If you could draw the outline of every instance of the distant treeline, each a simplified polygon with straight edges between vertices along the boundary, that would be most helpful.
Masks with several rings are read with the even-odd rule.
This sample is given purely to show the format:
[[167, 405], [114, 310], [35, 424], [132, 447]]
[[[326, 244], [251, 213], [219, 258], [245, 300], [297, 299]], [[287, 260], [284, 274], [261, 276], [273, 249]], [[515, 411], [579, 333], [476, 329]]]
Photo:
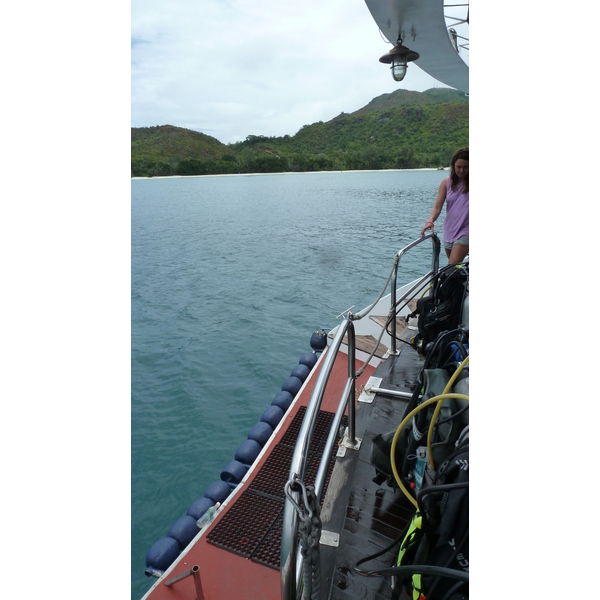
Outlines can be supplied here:
[[376, 98], [363, 108], [351, 114], [343, 113], [326, 123], [320, 122], [305, 126], [293, 136], [271, 137], [250, 134], [243, 142], [226, 145], [205, 134], [169, 125], [145, 128], [132, 128], [131, 176], [189, 175], [255, 173], [436, 167], [449, 165], [452, 155], [457, 148], [468, 145], [469, 134], [468, 119], [468, 98], [456, 90], [434, 89], [423, 93], [400, 90]]

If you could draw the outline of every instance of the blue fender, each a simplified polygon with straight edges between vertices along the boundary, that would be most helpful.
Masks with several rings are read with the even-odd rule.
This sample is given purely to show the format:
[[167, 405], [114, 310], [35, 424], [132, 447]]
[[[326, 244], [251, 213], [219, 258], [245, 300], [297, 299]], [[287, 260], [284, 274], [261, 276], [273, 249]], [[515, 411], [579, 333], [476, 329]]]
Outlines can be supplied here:
[[291, 373], [291, 377], [295, 377], [299, 379], [304, 382], [310, 373], [311, 369], [306, 365], [302, 364], [298, 364]]
[[268, 423], [274, 430], [283, 417], [283, 410], [279, 407], [274, 405], [270, 405], [265, 411], [261, 417], [261, 421]]
[[237, 460], [233, 460], [228, 463], [225, 467], [221, 473], [221, 480], [227, 483], [233, 483], [237, 485], [243, 478], [248, 470], [248, 465], [243, 464]]
[[185, 515], [176, 521], [168, 532], [168, 536], [177, 540], [182, 549], [186, 547], [194, 538], [198, 534], [199, 530], [196, 524], [196, 519], [188, 515]]
[[159, 571], [164, 572], [173, 562], [179, 556], [181, 549], [179, 543], [175, 538], [169, 537], [165, 537], [160, 539], [151, 546], [146, 556], [146, 575], [149, 576]]
[[310, 344], [313, 349], [317, 351], [323, 351], [327, 345], [327, 334], [323, 328], [314, 332], [311, 337]]
[[286, 391], [279, 391], [274, 398], [271, 403], [273, 406], [277, 406], [282, 409], [283, 412], [287, 411], [293, 400], [293, 396], [290, 392]]
[[287, 391], [294, 397], [298, 392], [302, 386], [302, 382], [299, 378], [295, 376], [291, 376], [286, 380], [282, 386], [282, 391]]
[[231, 489], [229, 485], [223, 481], [219, 480], [211, 483], [205, 492], [204, 496], [212, 500], [214, 505], [217, 502], [223, 503], [230, 493]]
[[305, 352], [301, 357], [299, 363], [308, 366], [311, 371], [319, 359], [316, 354], [312, 352]]
[[255, 461], [261, 450], [261, 446], [256, 440], [250, 439], [246, 439], [237, 449], [234, 457], [236, 461], [238, 461], [243, 464], [249, 466]]
[[215, 502], [209, 498], [203, 496], [195, 501], [190, 507], [187, 512], [187, 514], [197, 520], [211, 507], [215, 505]]
[[[273, 433], [273, 429], [268, 423], [260, 421], [255, 424], [251, 429], [248, 434], [248, 439], [254, 440], [259, 443], [261, 447], [265, 445]], [[291, 403], [291, 397], [290, 400]]]

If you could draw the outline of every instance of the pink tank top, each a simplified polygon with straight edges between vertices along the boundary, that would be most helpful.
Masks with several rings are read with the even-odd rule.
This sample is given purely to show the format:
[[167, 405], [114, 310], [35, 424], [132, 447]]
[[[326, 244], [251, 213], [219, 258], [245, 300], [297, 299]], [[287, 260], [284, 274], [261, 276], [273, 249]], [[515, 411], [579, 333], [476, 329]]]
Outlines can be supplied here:
[[461, 237], [469, 237], [469, 193], [463, 193], [463, 183], [458, 183], [456, 190], [452, 190], [450, 177], [447, 180], [446, 205], [446, 214], [443, 225], [444, 241], [450, 243], [455, 241]]

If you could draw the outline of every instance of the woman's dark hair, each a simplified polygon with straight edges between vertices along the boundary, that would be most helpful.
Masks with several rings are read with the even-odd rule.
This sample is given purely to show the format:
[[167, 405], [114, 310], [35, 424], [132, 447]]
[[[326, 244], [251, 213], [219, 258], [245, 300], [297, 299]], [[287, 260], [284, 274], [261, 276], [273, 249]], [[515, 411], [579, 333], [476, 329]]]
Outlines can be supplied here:
[[[461, 148], [455, 152], [452, 158], [450, 171], [451, 187], [454, 191], [459, 181], [459, 179], [455, 171], [455, 164], [457, 160], [462, 159], [468, 161], [469, 159], [469, 147], [465, 148]], [[469, 191], [469, 179], [468, 172], [465, 178], [463, 192], [468, 193]]]

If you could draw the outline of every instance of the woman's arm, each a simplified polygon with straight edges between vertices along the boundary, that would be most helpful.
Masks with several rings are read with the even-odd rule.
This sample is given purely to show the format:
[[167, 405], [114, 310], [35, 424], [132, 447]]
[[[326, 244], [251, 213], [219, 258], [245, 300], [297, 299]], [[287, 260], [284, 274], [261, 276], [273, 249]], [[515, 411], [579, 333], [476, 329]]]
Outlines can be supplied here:
[[434, 223], [437, 219], [441, 212], [446, 198], [447, 184], [447, 179], [444, 179], [441, 183], [439, 187], [437, 197], [432, 210], [428, 219], [424, 227], [421, 231], [421, 236], [423, 236], [426, 230], [431, 229], [433, 233]]

